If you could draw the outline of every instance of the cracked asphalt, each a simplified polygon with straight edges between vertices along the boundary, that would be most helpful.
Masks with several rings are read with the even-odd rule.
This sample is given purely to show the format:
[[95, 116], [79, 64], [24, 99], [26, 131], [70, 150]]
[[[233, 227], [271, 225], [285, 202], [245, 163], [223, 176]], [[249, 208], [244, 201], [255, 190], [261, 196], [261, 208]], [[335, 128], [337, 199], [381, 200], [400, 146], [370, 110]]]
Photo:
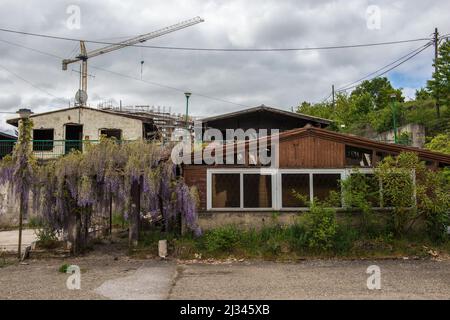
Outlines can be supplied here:
[[[315, 260], [292, 263], [259, 262], [191, 263], [158, 259], [141, 260], [131, 259], [117, 252], [99, 253], [95, 252], [83, 257], [64, 259], [31, 260], [24, 264], [13, 263], [0, 268], [0, 299], [201, 299], [446, 299], [450, 299], [450, 261], [414, 260], [345, 261], [339, 260]], [[58, 272], [59, 267], [65, 263], [78, 265], [81, 270], [81, 290], [67, 290], [66, 281], [69, 275]], [[379, 265], [381, 272], [381, 290], [368, 290], [366, 283], [369, 276], [366, 272], [369, 265]]]

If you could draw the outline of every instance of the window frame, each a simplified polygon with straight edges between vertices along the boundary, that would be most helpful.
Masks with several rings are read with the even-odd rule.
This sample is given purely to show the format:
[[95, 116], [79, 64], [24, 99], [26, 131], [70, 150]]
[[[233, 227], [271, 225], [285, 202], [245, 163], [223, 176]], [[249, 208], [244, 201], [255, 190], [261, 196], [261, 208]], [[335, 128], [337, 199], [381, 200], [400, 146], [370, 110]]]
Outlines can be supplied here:
[[[349, 169], [281, 169], [267, 168], [261, 167], [263, 168], [215, 168], [207, 169], [207, 211], [270, 211], [274, 210], [279, 211], [308, 211], [310, 207], [282, 207], [282, 174], [309, 174], [310, 191], [309, 198], [310, 202], [313, 198], [313, 174], [339, 174], [342, 180], [346, 178], [349, 173]], [[240, 206], [232, 208], [212, 208], [212, 174], [240, 174]], [[243, 174], [266, 174], [272, 176], [271, 182], [272, 188], [272, 207], [264, 208], [248, 208], [244, 207], [244, 191]], [[342, 206], [334, 209], [343, 209], [345, 205], [341, 200]], [[373, 169], [365, 169], [369, 171]]]
[[[315, 174], [340, 174], [340, 180], [344, 180], [348, 175], [348, 169], [279, 169], [278, 172], [280, 187], [277, 191], [279, 193], [280, 201], [278, 210], [283, 211], [309, 211], [310, 207], [282, 207], [282, 174], [309, 174], [309, 201], [313, 201], [314, 197], [314, 190], [313, 183], [314, 185], [313, 176]], [[345, 206], [343, 199], [343, 195], [341, 194], [341, 207], [336, 207], [333, 209], [343, 209]]]
[[[221, 169], [207, 169], [207, 210], [210, 211], [266, 211], [275, 210], [277, 198], [276, 191], [276, 180], [277, 182], [276, 173], [272, 170], [268, 169], [248, 168], [243, 169], [239, 168], [225, 168]], [[212, 174], [240, 174], [240, 207], [220, 208], [212, 208]], [[265, 173], [272, 176], [271, 180], [272, 196], [272, 207], [260, 208], [248, 208], [244, 207], [244, 174], [260, 174], [265, 175]]]
[[[55, 128], [33, 128], [32, 133], [32, 151], [37, 153], [48, 152], [53, 152], [55, 147]], [[35, 135], [36, 131], [51, 131], [52, 133], [52, 139], [35, 139]], [[48, 141], [49, 142], [48, 146], [43, 146], [35, 145], [35, 141], [40, 142], [44, 141]], [[39, 148], [43, 148], [42, 150], [38, 150]]]

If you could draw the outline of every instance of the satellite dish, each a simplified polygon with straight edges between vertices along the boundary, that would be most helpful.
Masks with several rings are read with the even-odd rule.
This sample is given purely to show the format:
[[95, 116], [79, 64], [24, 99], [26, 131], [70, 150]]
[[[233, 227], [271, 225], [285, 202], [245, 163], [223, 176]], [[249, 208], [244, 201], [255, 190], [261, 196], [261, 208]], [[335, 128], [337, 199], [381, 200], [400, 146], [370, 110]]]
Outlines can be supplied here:
[[88, 97], [87, 93], [84, 91], [80, 89], [81, 90], [78, 90], [75, 96], [75, 101], [77, 105], [82, 105], [82, 106], [86, 104]]

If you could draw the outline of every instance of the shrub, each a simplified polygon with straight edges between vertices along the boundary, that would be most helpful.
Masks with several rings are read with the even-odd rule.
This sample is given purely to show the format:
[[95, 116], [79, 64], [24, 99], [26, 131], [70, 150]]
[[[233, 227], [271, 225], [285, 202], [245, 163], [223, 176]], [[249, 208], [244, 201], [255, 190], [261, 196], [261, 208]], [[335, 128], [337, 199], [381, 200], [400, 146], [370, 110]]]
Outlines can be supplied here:
[[219, 228], [209, 231], [205, 235], [205, 246], [207, 250], [211, 252], [214, 251], [229, 251], [235, 247], [240, 241], [241, 236], [240, 235], [241, 232], [234, 226], [227, 226], [225, 227]]
[[425, 221], [428, 236], [435, 241], [441, 241], [445, 238], [446, 227], [449, 223], [450, 197], [450, 187], [444, 173], [440, 171], [434, 171], [426, 168], [425, 163], [420, 161], [417, 155], [413, 153], [402, 153], [395, 158], [388, 157], [380, 162], [376, 170], [376, 174], [381, 180], [383, 188], [383, 197], [388, 206], [393, 207], [391, 214], [391, 219], [393, 230], [397, 236], [402, 236], [411, 231], [416, 222], [420, 220]]
[[37, 235], [37, 240], [40, 247], [48, 249], [56, 248], [58, 245], [58, 238], [55, 230], [47, 226], [43, 226], [42, 228], [35, 231], [36, 237]]
[[379, 183], [376, 177], [363, 174], [358, 171], [354, 171], [346, 180], [342, 181], [343, 196], [345, 205], [352, 210], [356, 210], [361, 213], [360, 226], [359, 224], [360, 230], [367, 234], [372, 231], [374, 223], [374, 215], [372, 207], [375, 206], [379, 206], [379, 189], [378, 187]]
[[310, 211], [306, 215], [306, 225], [307, 231], [306, 235], [308, 246], [313, 249], [317, 249], [326, 251], [332, 248], [334, 244], [333, 240], [337, 232], [336, 212], [334, 209], [326, 207], [326, 205], [316, 200], [310, 204]]
[[58, 270], [60, 273], [67, 273], [67, 271], [70, 265], [68, 264], [64, 264], [60, 266]]
[[43, 222], [41, 217], [35, 216], [33, 216], [29, 218], [28, 223], [28, 227], [34, 229], [35, 229], [39, 228], [43, 226]]
[[339, 224], [336, 229], [336, 232], [334, 236], [333, 243], [333, 249], [338, 253], [345, 253], [349, 252], [352, 248], [355, 241], [357, 241], [360, 237], [360, 233], [357, 229], [347, 225]]

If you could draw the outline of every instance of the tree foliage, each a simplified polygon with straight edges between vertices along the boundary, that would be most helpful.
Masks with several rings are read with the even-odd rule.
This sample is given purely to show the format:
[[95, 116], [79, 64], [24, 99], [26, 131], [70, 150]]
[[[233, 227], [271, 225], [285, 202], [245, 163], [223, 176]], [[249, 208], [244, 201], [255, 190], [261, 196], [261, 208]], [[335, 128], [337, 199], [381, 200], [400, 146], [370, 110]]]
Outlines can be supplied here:
[[450, 186], [446, 180], [444, 174], [440, 171], [434, 171], [426, 168], [425, 163], [419, 160], [418, 156], [414, 153], [402, 153], [396, 157], [388, 157], [379, 163], [375, 171], [378, 178], [380, 179], [382, 187], [382, 200], [385, 207], [392, 208], [391, 213], [391, 224], [394, 232], [398, 235], [403, 235], [411, 230], [416, 223], [421, 220], [425, 221], [427, 227], [428, 235], [435, 239], [442, 239], [445, 237], [446, 227], [449, 223], [450, 197]]
[[450, 106], [450, 40], [446, 40], [439, 46], [438, 53], [438, 57], [437, 61], [434, 61], [433, 66], [436, 67], [436, 71], [433, 73], [432, 78], [427, 83], [427, 88], [435, 100], [436, 100], [442, 105]]

